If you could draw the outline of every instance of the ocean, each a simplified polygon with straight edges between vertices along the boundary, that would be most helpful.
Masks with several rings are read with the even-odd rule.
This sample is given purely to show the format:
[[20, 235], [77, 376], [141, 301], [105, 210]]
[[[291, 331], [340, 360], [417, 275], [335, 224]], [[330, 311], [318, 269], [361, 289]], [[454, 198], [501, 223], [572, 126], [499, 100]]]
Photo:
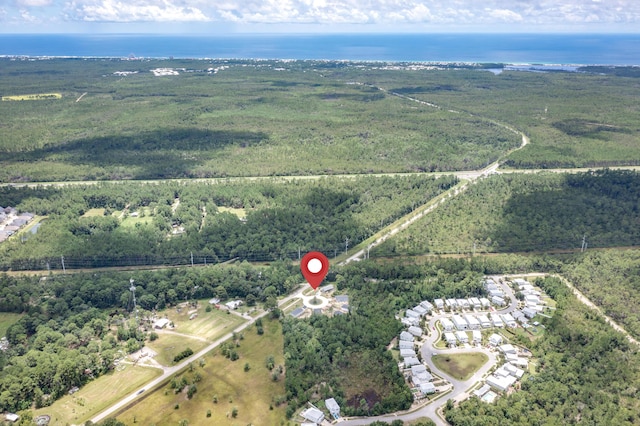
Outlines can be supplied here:
[[69, 35], [23, 34], [0, 34], [0, 56], [102, 57], [189, 58], [280, 59], [297, 59], [414, 62], [461, 62], [527, 64], [589, 64], [612, 65], [640, 65], [640, 34], [293, 34], [289, 35], [259, 34], [236, 34], [224, 36], [190, 35], [88, 34]]

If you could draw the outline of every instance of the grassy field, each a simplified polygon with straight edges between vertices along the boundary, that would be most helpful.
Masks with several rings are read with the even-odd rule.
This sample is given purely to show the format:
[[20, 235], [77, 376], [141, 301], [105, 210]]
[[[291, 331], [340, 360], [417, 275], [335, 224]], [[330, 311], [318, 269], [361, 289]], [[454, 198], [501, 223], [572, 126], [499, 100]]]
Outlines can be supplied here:
[[218, 210], [220, 213], [227, 212], [234, 214], [239, 218], [246, 218], [247, 214], [247, 213], [246, 209], [242, 208], [221, 207], [218, 207]]
[[459, 380], [466, 380], [472, 376], [478, 369], [488, 361], [488, 356], [482, 353], [462, 353], [460, 354], [452, 354], [434, 355], [432, 359], [435, 365], [442, 371]]
[[176, 363], [173, 362], [174, 357], [187, 348], [191, 348], [194, 353], [200, 350], [206, 346], [207, 342], [186, 336], [182, 335], [168, 334], [164, 334], [160, 330], [158, 339], [152, 342], [147, 342], [145, 346], [157, 353], [157, 354], [154, 358], [157, 362], [165, 366], [170, 366]]
[[14, 313], [10, 313], [2, 312], [0, 315], [0, 337], [5, 336], [7, 331], [10, 326], [19, 320], [22, 316], [22, 314]]
[[173, 364], [173, 358], [187, 347], [191, 348], [195, 353], [211, 342], [230, 332], [244, 321], [241, 317], [216, 309], [206, 312], [207, 300], [201, 300], [197, 311], [198, 315], [194, 320], [188, 320], [194, 310], [183, 305], [178, 313], [176, 308], [171, 308], [159, 313], [160, 317], [166, 317], [174, 323], [175, 327], [157, 331], [159, 338], [152, 342], [147, 342], [147, 346], [158, 354], [154, 359], [163, 365], [169, 366]]
[[86, 211], [85, 211], [82, 217], [103, 217], [105, 212], [105, 208], [92, 208]]
[[[186, 371], [178, 379], [184, 376], [190, 384], [197, 372], [202, 378], [197, 384], [197, 390], [192, 399], [188, 399], [185, 390], [176, 394], [169, 384], [151, 393], [143, 400], [118, 415], [118, 419], [130, 425], [136, 422], [143, 425], [177, 424], [182, 419], [188, 420], [188, 425], [238, 425], [271, 426], [280, 424], [285, 418], [285, 405], [275, 406], [273, 402], [276, 397], [284, 394], [284, 378], [274, 382], [271, 377], [271, 373], [265, 366], [265, 359], [270, 355], [274, 356], [276, 365], [284, 365], [283, 340], [280, 323], [276, 321], [265, 321], [264, 335], [259, 336], [253, 326], [244, 331], [244, 338], [237, 349], [240, 358], [233, 362], [222, 356], [217, 349], [203, 358], [205, 366], [200, 366], [198, 361], [193, 363], [194, 372]], [[237, 407], [237, 417], [233, 419], [231, 412]], [[244, 367], [248, 362], [250, 369], [246, 372]], [[207, 410], [211, 410], [211, 417], [207, 417]]]
[[159, 369], [144, 367], [135, 367], [129, 364], [125, 369], [119, 372], [115, 371], [109, 374], [102, 376], [86, 385], [73, 395], [66, 395], [51, 406], [39, 409], [34, 411], [34, 417], [45, 414], [51, 416], [50, 425], [81, 424], [110, 405], [162, 373]]
[[175, 308], [168, 309], [159, 313], [161, 317], [166, 317], [172, 321], [175, 326], [174, 331], [185, 334], [199, 337], [211, 341], [215, 340], [244, 322], [242, 318], [234, 314], [230, 314], [225, 310], [212, 309], [210, 312], [206, 312], [206, 306], [208, 306], [208, 300], [199, 300], [197, 311], [197, 316], [194, 320], [189, 320], [193, 308], [188, 309], [183, 307], [179, 313]]

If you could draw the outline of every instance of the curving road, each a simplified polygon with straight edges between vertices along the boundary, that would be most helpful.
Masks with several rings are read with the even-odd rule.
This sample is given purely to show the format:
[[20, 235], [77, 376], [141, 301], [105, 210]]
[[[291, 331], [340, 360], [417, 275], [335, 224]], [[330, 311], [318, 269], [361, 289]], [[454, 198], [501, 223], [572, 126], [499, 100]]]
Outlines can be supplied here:
[[[426, 405], [407, 411], [373, 417], [345, 419], [339, 425], [366, 425], [376, 421], [391, 421], [395, 420], [412, 421], [422, 418], [427, 417], [434, 421], [437, 426], [447, 426], [449, 424], [437, 414], [445, 404], [447, 400], [452, 399], [455, 403], [467, 399], [469, 395], [468, 391], [478, 382], [488, 375], [489, 371], [497, 362], [497, 352], [481, 347], [437, 349], [434, 344], [439, 340], [440, 335], [436, 330], [436, 322], [443, 318], [450, 318], [453, 314], [438, 314], [432, 316], [429, 321], [429, 329], [430, 333], [420, 349], [423, 361], [428, 366], [432, 373], [445, 379], [451, 384], [452, 389], [445, 397], [434, 400]], [[432, 361], [432, 356], [442, 354], [478, 353], [479, 352], [486, 354], [490, 358], [469, 380], [458, 380], [438, 369]], [[518, 303], [511, 288], [503, 283], [498, 282], [502, 276], [489, 276], [500, 285], [511, 300], [511, 304], [497, 312], [504, 313], [510, 313], [517, 308]]]

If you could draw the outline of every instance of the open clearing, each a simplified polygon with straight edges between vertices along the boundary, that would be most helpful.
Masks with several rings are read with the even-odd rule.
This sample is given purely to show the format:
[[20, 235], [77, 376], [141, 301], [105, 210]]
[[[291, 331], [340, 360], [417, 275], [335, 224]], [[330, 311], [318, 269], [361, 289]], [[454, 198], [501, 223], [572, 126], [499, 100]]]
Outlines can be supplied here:
[[2, 96], [2, 101], [17, 101], [34, 100], [57, 99], [61, 99], [62, 95], [59, 93], [43, 93], [41, 94], [34, 94], [18, 95]]
[[[169, 383], [153, 392], [137, 404], [119, 414], [117, 418], [127, 424], [139, 423], [144, 425], [159, 424], [177, 424], [185, 418], [189, 425], [261, 425], [270, 426], [279, 424], [285, 417], [285, 404], [277, 407], [273, 403], [274, 398], [285, 394], [283, 375], [276, 381], [272, 381], [272, 373], [265, 366], [265, 359], [272, 354], [276, 366], [284, 364], [282, 332], [280, 322], [264, 320], [264, 332], [262, 336], [257, 335], [255, 326], [251, 326], [243, 332], [245, 337], [236, 349], [240, 358], [233, 362], [221, 355], [220, 349], [215, 350], [203, 357], [204, 366], [194, 359], [192, 373], [188, 370], [176, 377], [178, 381], [184, 376], [190, 384], [197, 374], [202, 378], [197, 384], [197, 390], [192, 399], [187, 399], [186, 388], [176, 395]], [[230, 413], [237, 407], [237, 417], [233, 418]], [[249, 371], [244, 371], [244, 367], [247, 362], [250, 367]], [[211, 417], [207, 417], [207, 410], [211, 410]], [[215, 396], [218, 403], [212, 402]]]
[[105, 213], [105, 208], [92, 208], [88, 210], [84, 212], [84, 214], [80, 217], [103, 217]]
[[158, 339], [152, 342], [147, 342], [145, 345], [157, 353], [154, 359], [163, 366], [170, 366], [174, 364], [173, 360], [175, 356], [187, 348], [191, 348], [194, 353], [204, 348], [207, 344], [207, 342], [183, 335], [169, 334], [163, 334], [160, 330]]
[[166, 311], [160, 312], [159, 316], [166, 317], [174, 323], [175, 328], [171, 330], [180, 333], [199, 337], [211, 341], [215, 340], [244, 322], [241, 317], [229, 313], [225, 310], [220, 310], [213, 308], [210, 312], [206, 312], [207, 300], [203, 300], [198, 302], [197, 317], [191, 320], [189, 319], [194, 308], [182, 306], [179, 313], [176, 308], [167, 309]]
[[8, 313], [2, 312], [4, 313], [0, 313], [0, 337], [4, 337], [7, 331], [10, 326], [18, 321], [22, 316], [22, 314], [12, 313]]
[[66, 424], [81, 424], [93, 416], [145, 383], [160, 375], [161, 371], [155, 368], [137, 367], [128, 364], [123, 371], [115, 371], [100, 377], [86, 385], [73, 395], [66, 395], [52, 405], [34, 411], [34, 417], [45, 414], [51, 416], [51, 425]]
[[218, 208], [218, 212], [220, 213], [227, 212], [231, 213], [237, 216], [237, 217], [241, 219], [246, 218], [247, 214], [246, 209], [242, 208], [236, 208], [219, 206]]
[[458, 380], [467, 380], [483, 365], [489, 360], [487, 355], [480, 353], [462, 353], [459, 354], [434, 355], [432, 359], [437, 368]]

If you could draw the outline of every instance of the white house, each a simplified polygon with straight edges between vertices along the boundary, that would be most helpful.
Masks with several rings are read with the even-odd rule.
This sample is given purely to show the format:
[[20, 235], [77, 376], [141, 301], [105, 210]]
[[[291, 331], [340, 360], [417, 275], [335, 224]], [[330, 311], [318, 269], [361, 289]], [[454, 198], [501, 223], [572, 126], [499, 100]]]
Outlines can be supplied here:
[[435, 299], [434, 302], [435, 305], [438, 310], [442, 310], [444, 308], [445, 304], [444, 300], [442, 299]]
[[414, 349], [414, 344], [411, 342], [400, 340], [398, 344], [398, 348], [401, 349]]
[[502, 336], [501, 336], [497, 334], [492, 334], [489, 338], [489, 344], [493, 346], [499, 346], [502, 342], [503, 341]]
[[535, 310], [529, 307], [526, 307], [522, 309], [522, 311], [523, 315], [530, 319], [531, 319], [536, 316], [538, 312]]
[[440, 321], [444, 331], [452, 331], [454, 326], [454, 324], [447, 318], [441, 318]]
[[301, 416], [307, 420], [313, 423], [320, 424], [324, 419], [324, 414], [318, 409], [314, 407], [310, 407], [302, 412]]
[[418, 313], [421, 317], [426, 315], [427, 314], [427, 310], [423, 307], [420, 305], [418, 305], [411, 309], [413, 310], [413, 311]]
[[505, 354], [517, 354], [517, 350], [513, 345], [509, 344], [505, 344], [503, 345], [502, 345], [498, 348]]
[[479, 315], [478, 318], [477, 318], [483, 328], [488, 328], [492, 326], [492, 324], [491, 322], [486, 315], [482, 314], [484, 315]]
[[472, 333], [472, 343], [476, 344], [480, 344], [482, 341], [482, 336], [480, 330], [473, 330]]
[[426, 382], [431, 381], [433, 377], [426, 369], [425, 365], [419, 364], [421, 365], [412, 366], [411, 369], [412, 378], [414, 379], [414, 384], [420, 384], [416, 382]]
[[541, 303], [540, 298], [536, 295], [526, 295], [524, 299], [527, 304], [539, 304]]
[[420, 364], [419, 360], [415, 357], [408, 357], [404, 359], [404, 363], [405, 367], [409, 367]]
[[509, 387], [515, 383], [516, 379], [514, 376], [498, 377], [493, 375], [487, 376], [486, 382], [489, 386], [503, 392], [507, 390]]
[[472, 330], [478, 329], [481, 327], [480, 323], [476, 318], [474, 315], [468, 314], [464, 314], [464, 318], [468, 324], [468, 328]]
[[464, 299], [460, 298], [462, 299], [457, 299], [456, 302], [459, 308], [462, 309], [469, 309], [470, 307], [470, 305], [468, 299]]
[[407, 309], [405, 312], [405, 317], [410, 318], [420, 318], [420, 314], [411, 309]]
[[507, 327], [514, 328], [518, 327], [517, 326], [517, 323], [513, 317], [512, 315], [507, 313], [508, 314], [505, 314], [501, 315], [501, 318]]
[[458, 331], [457, 330], [456, 335], [457, 340], [464, 344], [469, 342], [468, 335], [463, 331]]
[[436, 392], [436, 388], [434, 384], [431, 382], [427, 382], [425, 383], [421, 383], [419, 387], [421, 393], [425, 395], [427, 394], [431, 394]]
[[490, 386], [486, 384], [480, 388], [474, 391], [474, 394], [478, 397], [480, 398], [490, 390]]
[[504, 327], [504, 324], [502, 320], [498, 314], [490, 314], [490, 317], [492, 321], [494, 327], [498, 327], [500, 328]]
[[234, 310], [236, 309], [243, 304], [242, 300], [236, 300], [228, 302], [225, 304], [230, 310]]
[[401, 320], [402, 323], [407, 326], [415, 326], [419, 325], [420, 321], [419, 318], [412, 318], [405, 317], [401, 318]]
[[169, 325], [171, 321], [169, 319], [165, 318], [162, 318], [157, 320], [153, 323], [153, 327], [156, 329], [162, 329]]
[[489, 290], [488, 293], [490, 297], [502, 297], [504, 293], [503, 292], [501, 289], [491, 289], [493, 290]]
[[406, 331], [402, 331], [400, 334], [400, 340], [412, 342], [414, 341], [414, 336], [410, 333]]
[[484, 297], [482, 298], [480, 298], [480, 302], [483, 309], [486, 309], [490, 307], [490, 300]]
[[340, 407], [339, 405], [334, 398], [330, 398], [325, 400], [325, 405], [327, 409], [330, 413], [336, 420], [340, 418]]
[[457, 309], [458, 307], [457, 303], [455, 299], [450, 298], [445, 300], [445, 306], [453, 310]]
[[412, 348], [410, 349], [400, 349], [400, 355], [404, 358], [412, 357], [416, 357], [416, 353], [414, 349]]
[[491, 296], [491, 302], [496, 305], [499, 306], [505, 306], [506, 304], [506, 303], [503, 297], [499, 296]]
[[418, 338], [422, 336], [423, 332], [422, 328], [416, 326], [412, 326], [408, 328], [408, 332], [412, 334], [413, 336], [418, 337]]
[[14, 413], [9, 413], [5, 414], [5, 420], [9, 421], [10, 422], [15, 422], [19, 420], [19, 415], [18, 415]]
[[465, 330], [469, 327], [467, 323], [461, 316], [457, 315], [452, 315], [452, 320], [454, 325], [457, 330]]
[[475, 309], [480, 309], [482, 308], [482, 304], [479, 298], [475, 297], [471, 297], [473, 298], [469, 298], [470, 305]]
[[451, 332], [445, 332], [444, 335], [444, 337], [448, 345], [451, 346], [455, 345], [457, 342], [456, 336]]
[[427, 312], [431, 312], [433, 310], [434, 306], [428, 301], [422, 301], [420, 304], [423, 308], [427, 310]]

